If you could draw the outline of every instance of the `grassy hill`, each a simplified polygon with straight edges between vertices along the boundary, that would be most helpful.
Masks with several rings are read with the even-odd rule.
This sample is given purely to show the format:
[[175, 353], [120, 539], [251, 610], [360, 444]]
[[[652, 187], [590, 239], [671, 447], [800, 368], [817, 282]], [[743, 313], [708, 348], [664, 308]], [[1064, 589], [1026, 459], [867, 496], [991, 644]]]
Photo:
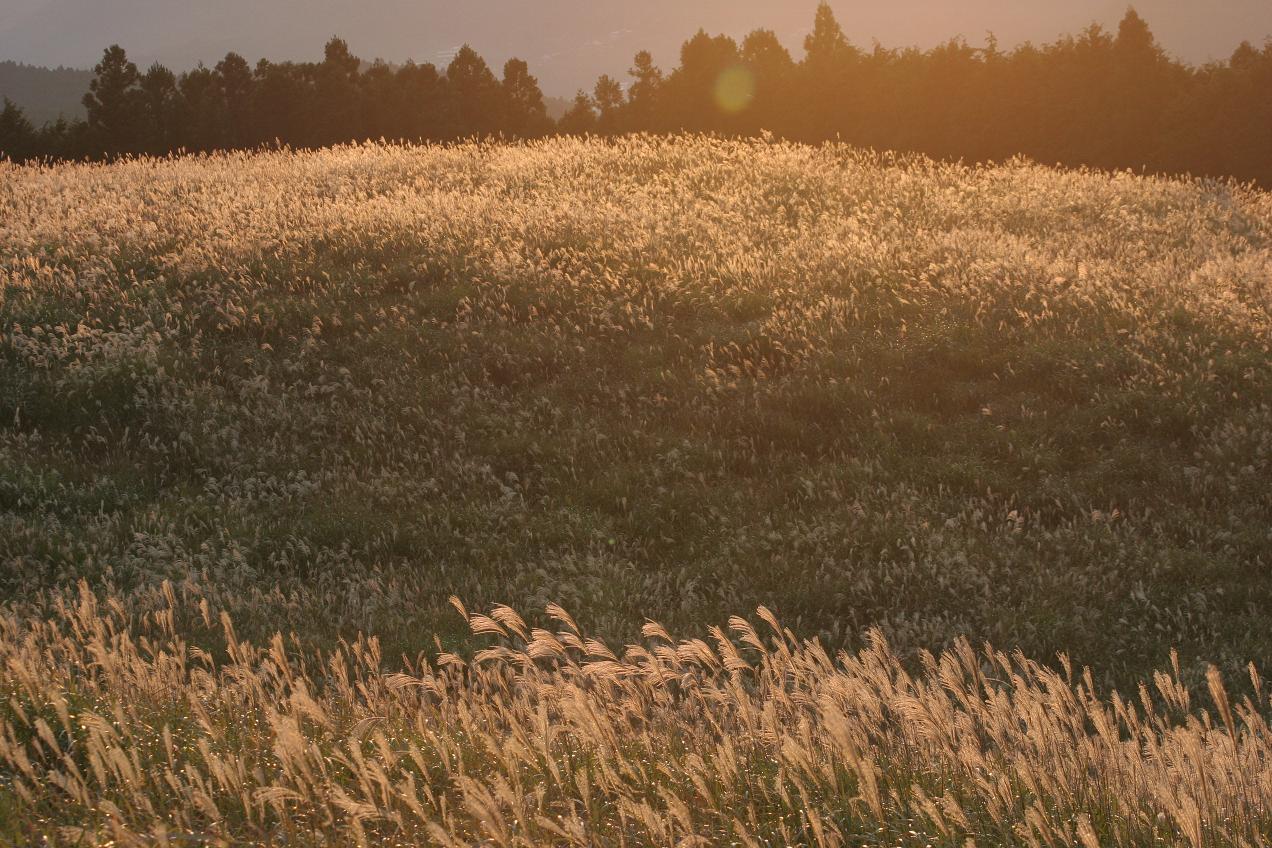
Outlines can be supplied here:
[[[26, 836], [58, 824], [101, 839], [156, 832], [150, 807], [185, 810], [164, 827], [266, 844], [395, 839], [460, 843], [667, 844], [689, 835], [759, 844], [877, 839], [883, 844], [1080, 841], [1231, 844], [1268, 837], [1266, 700], [1245, 666], [1272, 653], [1272, 195], [1231, 185], [1052, 170], [1021, 162], [981, 169], [784, 143], [634, 140], [424, 148], [376, 146], [38, 169], [0, 166], [0, 561], [2, 691], [13, 691], [0, 758], [0, 792]], [[508, 610], [466, 622], [447, 602], [454, 593], [476, 611], [511, 603], [535, 627], [558, 629], [543, 608], [556, 602], [618, 655], [624, 643], [666, 644], [648, 618], [687, 638], [763, 603], [794, 636], [862, 653], [859, 667], [825, 667], [816, 650], [754, 637], [767, 650], [688, 644], [661, 670], [566, 637], [521, 636]], [[18, 749], [40, 769], [80, 769], [69, 806], [19, 766]], [[1174, 646], [1179, 664], [1134, 706], [1099, 699], [1167, 667]], [[1059, 673], [960, 647], [962, 637], [1037, 658]], [[231, 775], [202, 788], [176, 761]], [[70, 708], [103, 717], [81, 731], [58, 717]], [[126, 790], [128, 769], [156, 774], [153, 788]], [[427, 816], [393, 793], [409, 777]], [[1152, 745], [1171, 747], [1158, 773], [1142, 758]], [[482, 672], [460, 665], [493, 637]], [[76, 601], [77, 583], [117, 608]], [[224, 663], [204, 671], [196, 644]], [[1190, 768], [1230, 781], [1210, 789]]]

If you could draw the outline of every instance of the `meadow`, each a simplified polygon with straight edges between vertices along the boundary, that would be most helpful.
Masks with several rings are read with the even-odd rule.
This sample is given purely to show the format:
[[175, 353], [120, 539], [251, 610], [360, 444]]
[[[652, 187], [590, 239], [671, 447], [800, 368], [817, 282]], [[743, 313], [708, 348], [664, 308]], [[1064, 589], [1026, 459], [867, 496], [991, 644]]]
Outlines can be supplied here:
[[0, 169], [0, 841], [60, 845], [690, 845], [1260, 845], [1272, 840], [1272, 708], [1260, 670], [1272, 644], [1272, 194], [1233, 183], [1048, 168], [1022, 160], [979, 168], [829, 145], [639, 137], [442, 146], [369, 145]]

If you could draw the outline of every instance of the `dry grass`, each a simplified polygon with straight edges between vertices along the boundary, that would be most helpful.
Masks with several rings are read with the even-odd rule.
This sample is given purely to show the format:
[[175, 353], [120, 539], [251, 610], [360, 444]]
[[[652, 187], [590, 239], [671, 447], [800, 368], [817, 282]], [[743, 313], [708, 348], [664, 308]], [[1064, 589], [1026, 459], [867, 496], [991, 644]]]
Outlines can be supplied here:
[[[1049, 169], [1023, 162], [974, 168], [787, 143], [638, 138], [444, 147], [363, 147], [0, 170], [0, 838], [19, 844], [645, 844], [1108, 844], [1263, 845], [1271, 839], [1268, 695], [1246, 666], [1272, 650], [1272, 194], [1234, 185]], [[768, 627], [682, 644], [647, 626], [642, 647], [613, 658], [546, 603], [571, 609], [591, 636], [620, 646], [652, 615], [683, 635], [765, 604], [812, 646]], [[529, 629], [505, 608], [463, 626], [445, 600], [453, 594], [484, 610], [503, 602], [528, 611]]]
[[639, 138], [606, 143], [562, 139], [524, 146], [362, 147], [48, 168], [0, 168], [0, 599], [87, 581], [125, 591], [192, 576], [257, 639], [280, 627], [321, 643], [366, 632], [411, 653], [434, 633], [461, 640], [444, 602], [451, 593], [477, 604], [569, 605], [598, 633], [621, 641], [651, 612], [686, 631], [763, 604], [836, 650], [878, 625], [903, 654], [966, 636], [1049, 658], [1062, 649], [1126, 689], [1179, 648], [1186, 677], [1199, 683], [1207, 661], [1232, 672], [1272, 650], [1272, 486], [1272, 194], [1226, 185], [1054, 170], [1019, 162], [979, 169], [873, 155], [845, 147]]
[[[42, 619], [0, 617], [0, 809], [7, 813], [0, 831], [19, 843], [63, 845], [858, 845], [1263, 845], [1272, 834], [1272, 710], [1253, 666], [1254, 698], [1230, 699], [1216, 670], [1209, 679], [1211, 704], [1194, 704], [1175, 673], [1163, 673], [1133, 698], [1097, 697], [1089, 675], [962, 643], [908, 672], [877, 631], [859, 654], [831, 657], [817, 642], [800, 642], [762, 607], [757, 626], [739, 617], [704, 640], [677, 641], [654, 623], [620, 655], [583, 633], [564, 609], [549, 607], [555, 630], [532, 629], [507, 606], [468, 617], [475, 637], [493, 643], [468, 662], [448, 653], [386, 674], [376, 640], [362, 640], [303, 657], [281, 635], [265, 647], [238, 640], [231, 621], [201, 599], [166, 585], [151, 598], [101, 602], [84, 586]], [[229, 650], [219, 661], [178, 634], [220, 629]]]

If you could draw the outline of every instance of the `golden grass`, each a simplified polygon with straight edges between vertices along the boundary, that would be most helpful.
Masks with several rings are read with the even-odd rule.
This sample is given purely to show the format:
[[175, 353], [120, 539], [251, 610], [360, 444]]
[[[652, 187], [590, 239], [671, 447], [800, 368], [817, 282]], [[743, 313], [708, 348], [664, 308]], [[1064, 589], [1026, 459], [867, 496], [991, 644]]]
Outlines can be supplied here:
[[1190, 683], [1211, 660], [1230, 673], [1270, 650], [1272, 590], [1263, 578], [1272, 544], [1272, 448], [1272, 195], [1234, 185], [1055, 170], [1020, 161], [976, 168], [841, 147], [640, 136], [607, 142], [560, 138], [526, 145], [359, 146], [48, 167], [0, 167], [0, 598], [83, 580], [130, 589], [193, 576], [256, 639], [279, 627], [321, 644], [362, 630], [412, 652], [419, 634], [448, 633], [447, 595], [540, 609], [550, 599], [581, 611], [596, 632], [619, 641], [653, 611], [677, 629], [692, 629], [764, 603], [837, 650], [878, 625], [900, 653], [946, 645], [961, 634], [1049, 658], [1062, 649], [1127, 689], [1177, 646]]
[[[41, 616], [0, 615], [0, 791], [10, 839], [57, 845], [856, 845], [1262, 845], [1272, 832], [1272, 743], [1267, 696], [1253, 666], [1254, 696], [1233, 701], [1216, 672], [1210, 678], [1210, 704], [1195, 704], [1175, 673], [1162, 673], [1132, 698], [1096, 695], [1088, 672], [1054, 671], [1023, 657], [961, 643], [909, 672], [877, 632], [861, 652], [831, 657], [816, 641], [800, 641], [765, 608], [701, 639], [677, 640], [655, 623], [645, 625], [641, 642], [617, 652], [581, 632], [567, 611], [548, 608], [557, 630], [531, 629], [507, 606], [467, 616], [472, 632], [491, 644], [468, 661], [447, 653], [386, 674], [377, 641], [364, 639], [301, 658], [281, 635], [265, 646], [238, 640], [231, 620], [193, 593], [166, 584], [150, 598], [99, 601], [85, 586]], [[228, 647], [218, 659], [177, 634], [216, 631]]]
[[[691, 138], [436, 147], [365, 146], [0, 170], [0, 843], [27, 845], [1108, 845], [1262, 846], [1272, 840], [1272, 709], [1252, 659], [1269, 656], [1272, 612], [1272, 399], [1272, 194], [1230, 184], [1054, 170], [1019, 161], [979, 168], [827, 147]], [[722, 633], [706, 626], [761, 603], [780, 611], [798, 637], [765, 612]], [[454, 592], [488, 611], [456, 620], [445, 599]], [[629, 649], [646, 614], [701, 640], [681, 641], [651, 623]], [[1150, 675], [1173, 644], [1181, 650], [1170, 672]], [[977, 650], [962, 636], [1024, 651]]]

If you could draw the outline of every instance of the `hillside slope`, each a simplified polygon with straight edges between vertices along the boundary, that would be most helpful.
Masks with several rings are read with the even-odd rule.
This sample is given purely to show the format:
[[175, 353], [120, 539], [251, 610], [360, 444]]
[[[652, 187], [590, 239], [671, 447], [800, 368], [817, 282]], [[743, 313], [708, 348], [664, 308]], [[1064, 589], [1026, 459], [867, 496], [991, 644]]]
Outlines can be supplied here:
[[85, 112], [82, 101], [92, 79], [92, 71], [63, 68], [50, 69], [5, 61], [0, 63], [0, 98], [8, 98], [20, 107], [31, 122], [37, 127], [61, 117], [71, 120], [83, 117]]
[[978, 169], [875, 157], [847, 149], [686, 139], [435, 148], [375, 147], [2, 171], [0, 249], [6, 279], [0, 325], [0, 596], [16, 601], [81, 578], [129, 592], [165, 579], [195, 582], [250, 635], [291, 628], [309, 639], [374, 632], [390, 657], [465, 638], [445, 600], [453, 592], [474, 605], [564, 603], [593, 634], [624, 639], [649, 615], [684, 631], [766, 603], [797, 632], [852, 647], [876, 624], [904, 655], [966, 636], [1047, 658], [1064, 649], [1112, 681], [1131, 682], [1179, 647], [1194, 680], [1204, 660], [1235, 669], [1272, 652], [1272, 367], [1272, 195], [1221, 185], [1054, 171], [1022, 163]]

